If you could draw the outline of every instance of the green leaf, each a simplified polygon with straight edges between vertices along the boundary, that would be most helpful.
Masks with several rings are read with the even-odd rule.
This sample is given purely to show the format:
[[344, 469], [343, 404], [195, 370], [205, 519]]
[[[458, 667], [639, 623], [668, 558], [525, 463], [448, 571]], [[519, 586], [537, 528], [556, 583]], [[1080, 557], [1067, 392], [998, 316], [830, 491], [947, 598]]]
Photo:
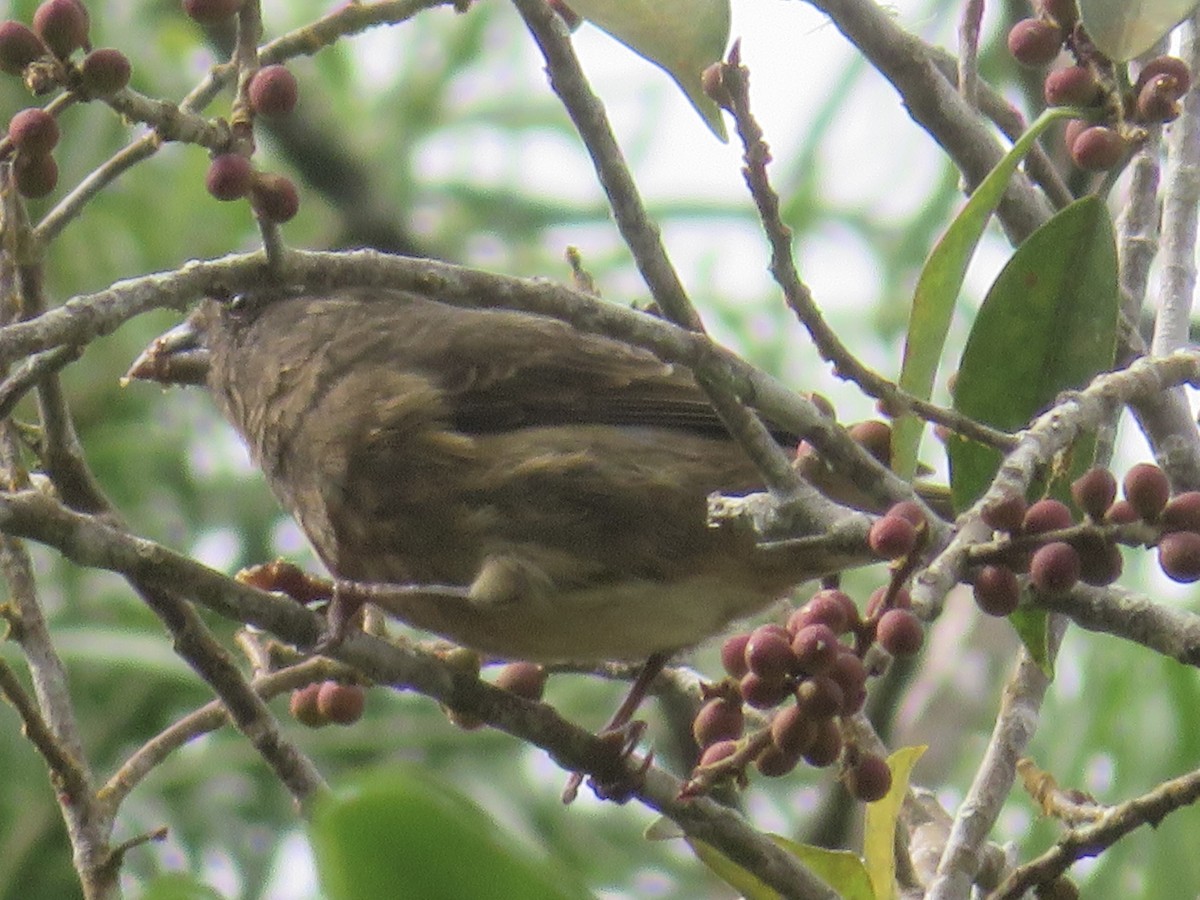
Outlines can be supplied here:
[[[795, 856], [818, 877], [834, 888], [843, 900], [876, 900], [862, 860], [854, 853], [847, 851], [836, 851], [795, 842], [777, 835], [769, 835], [775, 843]], [[745, 900], [779, 900], [781, 895], [751, 872], [733, 861], [705, 842], [687, 837], [687, 842], [701, 861], [715, 874], [738, 891]]]
[[1009, 621], [1027, 649], [1031, 657], [1048, 679], [1054, 680], [1054, 666], [1049, 647], [1049, 614], [1044, 610], [1023, 605], [1009, 616]]
[[[958, 370], [953, 406], [969, 417], [1004, 430], [1020, 429], [1065, 390], [1078, 388], [1113, 364], [1118, 313], [1117, 262], [1112, 222], [1103, 200], [1087, 196], [1062, 210], [1021, 245], [991, 287], [972, 328]], [[947, 442], [954, 508], [962, 510], [980, 497], [999, 467], [1000, 453], [953, 435]], [[1073, 468], [1078, 474], [1091, 465], [1090, 453], [1077, 452]]]
[[[1070, 117], [1078, 112], [1064, 106], [1046, 110], [1016, 142], [1005, 156], [980, 184], [932, 251], [919, 277], [914, 295], [899, 385], [920, 399], [929, 399], [955, 306], [969, 263], [986, 225], [1020, 162], [1046, 127], [1057, 119]], [[914, 416], [903, 416], [896, 421], [893, 436], [893, 468], [902, 477], [911, 479], [916, 471], [918, 449], [924, 424]]]
[[878, 801], [866, 805], [864, 829], [864, 860], [876, 900], [892, 900], [895, 896], [895, 835], [896, 823], [908, 788], [912, 770], [927, 748], [923, 746], [899, 748], [889, 756], [887, 762], [892, 774], [892, 784], [887, 795]]
[[517, 897], [533, 900], [578, 900], [590, 896], [569, 877], [511, 840], [503, 828], [475, 805], [425, 769], [412, 765], [397, 765], [362, 776], [317, 805], [309, 831], [324, 894], [330, 900], [452, 900], [510, 900]]
[[1078, 0], [1080, 16], [1089, 36], [1098, 48], [1115, 62], [1124, 62], [1145, 52], [1164, 37], [1197, 8], [1197, 0]]
[[703, 92], [701, 74], [705, 68], [721, 59], [729, 42], [731, 14], [729, 0], [568, 0], [571, 9], [671, 75], [717, 137], [726, 142], [727, 134], [719, 107]]
[[142, 900], [222, 900], [222, 895], [211, 887], [185, 873], [169, 873], [155, 878], [141, 895]]

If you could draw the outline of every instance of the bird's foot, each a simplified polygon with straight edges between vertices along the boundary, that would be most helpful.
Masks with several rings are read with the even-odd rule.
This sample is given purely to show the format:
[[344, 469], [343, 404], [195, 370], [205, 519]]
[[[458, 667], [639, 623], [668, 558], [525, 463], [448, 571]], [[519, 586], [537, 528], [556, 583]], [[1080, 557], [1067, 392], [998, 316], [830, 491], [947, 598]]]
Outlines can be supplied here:
[[266, 591], [282, 593], [303, 606], [314, 602], [331, 600], [335, 587], [332, 581], [308, 574], [297, 566], [283, 559], [277, 559], [271, 562], [252, 566], [240, 570], [235, 576], [236, 581]]

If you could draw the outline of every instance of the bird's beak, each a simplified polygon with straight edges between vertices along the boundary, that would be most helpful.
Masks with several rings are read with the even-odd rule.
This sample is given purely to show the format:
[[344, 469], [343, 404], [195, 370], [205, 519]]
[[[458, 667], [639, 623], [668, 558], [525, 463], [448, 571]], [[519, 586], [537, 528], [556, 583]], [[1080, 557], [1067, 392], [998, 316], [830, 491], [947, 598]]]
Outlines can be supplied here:
[[202, 341], [202, 335], [194, 320], [194, 314], [179, 325], [156, 338], [135, 360], [122, 379], [122, 385], [134, 380], [154, 381], [166, 385], [205, 385], [210, 363], [209, 354]]

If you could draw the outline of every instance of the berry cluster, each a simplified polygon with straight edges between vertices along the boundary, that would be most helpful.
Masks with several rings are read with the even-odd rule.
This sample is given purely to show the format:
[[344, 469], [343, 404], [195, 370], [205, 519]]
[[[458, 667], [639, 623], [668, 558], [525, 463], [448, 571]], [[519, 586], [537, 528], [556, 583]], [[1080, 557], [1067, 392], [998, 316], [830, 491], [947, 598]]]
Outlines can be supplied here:
[[362, 716], [365, 707], [366, 691], [361, 685], [343, 683], [331, 680], [309, 684], [292, 692], [289, 707], [291, 715], [300, 723], [311, 728], [319, 728], [331, 723], [346, 726], [356, 723]]
[[[126, 56], [118, 50], [109, 48], [92, 49], [88, 38], [90, 15], [80, 0], [46, 0], [35, 11], [31, 27], [14, 20], [0, 21], [0, 71], [23, 79], [35, 94], [46, 94], [61, 84], [85, 99], [108, 97], [123, 89], [130, 81], [131, 67]], [[23, 196], [37, 198], [50, 194], [58, 182], [58, 167], [52, 153], [61, 135], [57, 121], [45, 110], [34, 107], [19, 111], [9, 122], [6, 144], [15, 154], [13, 169], [16, 187]], [[87, 53], [77, 65], [71, 58], [80, 48]]]
[[1123, 160], [1131, 146], [1145, 135], [1138, 127], [1170, 122], [1180, 114], [1179, 101], [1190, 85], [1190, 71], [1181, 59], [1163, 55], [1146, 63], [1131, 86], [1122, 80], [1113, 63], [1094, 46], [1080, 22], [1074, 0], [1034, 0], [1035, 16], [1018, 21], [1008, 33], [1008, 48], [1021, 64], [1039, 69], [1055, 61], [1064, 47], [1073, 55], [1075, 64], [1049, 72], [1044, 81], [1044, 96], [1048, 106], [1072, 106], [1095, 109], [1095, 122], [1075, 119], [1068, 124], [1064, 137], [1072, 160], [1082, 169], [1103, 170], [1112, 168]]
[[[720, 654], [729, 679], [706, 688], [707, 699], [693, 721], [693, 735], [703, 751], [692, 782], [709, 783], [726, 774], [740, 775], [751, 761], [762, 776], [777, 777], [790, 772], [802, 759], [813, 767], [828, 767], [842, 758], [845, 782], [855, 797], [868, 802], [882, 798], [890, 787], [891, 775], [883, 759], [845, 744], [839, 718], [857, 713], [865, 705], [867, 670], [862, 658], [875, 641], [894, 655], [910, 655], [920, 649], [923, 634], [906, 591], [895, 584], [875, 591], [863, 617], [852, 599], [840, 589], [824, 588], [790, 616], [786, 625], [768, 624], [727, 639]], [[745, 738], [744, 704], [763, 710], [783, 706], [772, 718], [769, 728]]]
[[[240, 147], [213, 156], [206, 177], [206, 190], [218, 201], [231, 201], [248, 197], [255, 214], [265, 221], [283, 223], [294, 217], [299, 210], [299, 195], [293, 182], [285, 176], [257, 171]], [[250, 112], [269, 118], [285, 116], [294, 109], [298, 98], [298, 85], [294, 75], [284, 66], [276, 64], [263, 67], [253, 74], [247, 89], [247, 98]]]
[[1159, 565], [1171, 579], [1186, 583], [1200, 580], [1200, 492], [1185, 492], [1171, 498], [1167, 477], [1156, 465], [1141, 463], [1128, 470], [1122, 482], [1123, 499], [1117, 499], [1117, 480], [1110, 470], [1093, 467], [1072, 484], [1072, 498], [1085, 517], [1078, 524], [1069, 506], [1055, 499], [1042, 499], [1028, 506], [1019, 495], [987, 506], [981, 513], [984, 524], [1008, 536], [1008, 543], [998, 559], [983, 566], [974, 575], [974, 596], [982, 612], [1001, 617], [1010, 614], [1018, 607], [1020, 588], [1018, 575], [1027, 573], [1033, 588], [1044, 593], [1058, 593], [1069, 590], [1079, 582], [1099, 587], [1113, 583], [1122, 572], [1122, 558], [1118, 548], [1119, 542], [1157, 544]]

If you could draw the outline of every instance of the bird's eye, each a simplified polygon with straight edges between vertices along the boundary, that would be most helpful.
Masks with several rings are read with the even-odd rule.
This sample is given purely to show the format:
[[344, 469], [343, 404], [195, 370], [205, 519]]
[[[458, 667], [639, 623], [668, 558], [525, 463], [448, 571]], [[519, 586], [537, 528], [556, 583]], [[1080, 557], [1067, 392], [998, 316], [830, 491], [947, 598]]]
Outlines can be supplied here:
[[228, 307], [230, 313], [235, 316], [244, 316], [251, 310], [251, 301], [249, 295], [243, 293], [235, 295], [229, 300]]

